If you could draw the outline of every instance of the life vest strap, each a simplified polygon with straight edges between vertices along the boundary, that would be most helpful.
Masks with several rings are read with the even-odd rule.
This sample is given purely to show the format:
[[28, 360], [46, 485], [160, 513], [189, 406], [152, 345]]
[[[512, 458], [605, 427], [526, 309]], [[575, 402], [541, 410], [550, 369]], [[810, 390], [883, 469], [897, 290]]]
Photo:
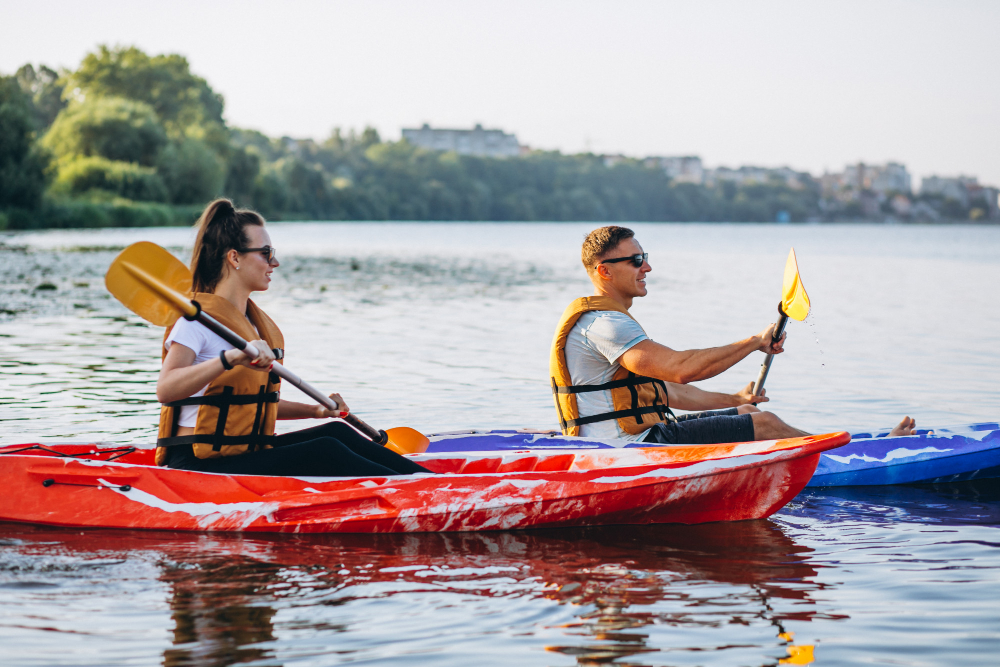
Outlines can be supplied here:
[[630, 417], [634, 417], [638, 420], [642, 415], [654, 413], [658, 413], [662, 418], [667, 410], [666, 406], [662, 405], [655, 405], [610, 412], [578, 418], [564, 422], [564, 429], [588, 424], [603, 421], [615, 420]]
[[[556, 401], [561, 427], [564, 432], [570, 428], [598, 422], [622, 419], [630, 417], [635, 418], [637, 424], [643, 424], [642, 415], [657, 413], [661, 419], [676, 421], [676, 417], [669, 406], [667, 388], [663, 380], [644, 376], [637, 376], [630, 372], [628, 377], [596, 385], [583, 385], [557, 386], [554, 376], [552, 379], [552, 390], [554, 394], [575, 394], [629, 387], [633, 404], [630, 409], [618, 410], [569, 420], [565, 420], [558, 400]], [[642, 407], [638, 406], [638, 394], [634, 386], [651, 383], [656, 391], [653, 405]], [[660, 399], [660, 388], [663, 392], [663, 400]]]
[[[248, 451], [255, 451], [263, 446], [272, 444], [275, 436], [261, 434], [263, 408], [265, 403], [278, 403], [280, 399], [280, 392], [266, 392], [263, 384], [257, 394], [233, 394], [233, 387], [227, 386], [223, 388], [223, 393], [207, 396], [193, 397], [163, 404], [169, 407], [180, 407], [190, 405], [207, 405], [217, 407], [219, 411], [215, 432], [163, 438], [157, 439], [157, 447], [166, 447], [182, 445], [209, 444], [217, 453], [223, 446], [248, 445]], [[228, 436], [224, 434], [230, 406], [237, 405], [254, 405], [258, 406], [250, 435]]]
[[231, 405], [245, 405], [263, 403], [278, 403], [280, 399], [280, 392], [270, 392], [262, 394], [219, 394], [208, 396], [192, 397], [162, 404], [169, 407], [177, 407], [193, 405], [208, 405], [216, 407], [220, 407]]
[[573, 394], [594, 392], [649, 383], [662, 383], [659, 379], [643, 376], [633, 376], [629, 377], [596, 385], [583, 385], [559, 386], [554, 384], [554, 377], [553, 380], [553, 392], [560, 394]]

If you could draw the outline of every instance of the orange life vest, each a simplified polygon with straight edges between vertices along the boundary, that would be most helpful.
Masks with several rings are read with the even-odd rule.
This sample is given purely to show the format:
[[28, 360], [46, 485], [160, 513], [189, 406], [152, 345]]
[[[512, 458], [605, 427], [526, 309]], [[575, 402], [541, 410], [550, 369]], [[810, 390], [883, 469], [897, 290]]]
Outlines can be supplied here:
[[[566, 308], [556, 329], [550, 353], [550, 373], [553, 393], [563, 435], [578, 436], [582, 425], [603, 421], [616, 420], [622, 430], [629, 434], [638, 435], [655, 424], [673, 419], [673, 414], [669, 408], [666, 384], [659, 379], [637, 375], [620, 366], [610, 382], [594, 385], [573, 385], [566, 361], [565, 350], [568, 335], [583, 314], [592, 311], [615, 311], [631, 316], [626, 309], [609, 297], [593, 296], [576, 299]], [[576, 393], [611, 390], [614, 411], [595, 415], [579, 416]]]
[[[205, 459], [239, 455], [262, 448], [270, 448], [273, 438], [279, 398], [280, 379], [275, 373], [265, 373], [237, 365], [231, 370], [225, 371], [208, 385], [204, 395], [162, 404], [156, 454], [157, 465], [166, 465], [168, 447], [191, 444], [196, 457]], [[248, 301], [246, 317], [225, 298], [210, 293], [196, 293], [191, 296], [204, 311], [246, 340], [264, 339], [279, 359], [283, 357], [284, 338], [274, 322], [252, 301]], [[180, 408], [187, 405], [199, 405], [194, 435], [176, 437]], [[165, 332], [164, 341], [171, 331], [170, 326]]]

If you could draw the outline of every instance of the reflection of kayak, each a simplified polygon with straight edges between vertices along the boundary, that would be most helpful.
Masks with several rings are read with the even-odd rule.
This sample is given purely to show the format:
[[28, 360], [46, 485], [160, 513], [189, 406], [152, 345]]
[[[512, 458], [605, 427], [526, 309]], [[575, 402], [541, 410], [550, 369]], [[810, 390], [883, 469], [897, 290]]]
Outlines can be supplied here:
[[639, 448], [615, 450], [448, 453], [414, 455], [416, 461], [440, 474], [373, 478], [304, 478], [208, 474], [152, 466], [152, 450], [91, 445], [15, 445], [0, 449], [0, 520], [56, 525], [152, 529], [284, 532], [414, 532], [488, 530], [557, 526], [702, 522], [763, 518], [780, 509], [803, 488], [816, 467], [820, 452], [845, 444], [850, 439], [846, 432], [798, 439], [686, 448]]
[[996, 421], [949, 428], [935, 428], [932, 433], [918, 431], [921, 435], [887, 438], [888, 431], [853, 434], [850, 444], [822, 455], [816, 472], [808, 487], [961, 482], [978, 479], [1000, 477], [1000, 425]]
[[808, 489], [798, 496], [794, 505], [783, 509], [782, 516], [801, 516], [828, 522], [835, 521], [877, 523], [896, 523], [907, 522], [945, 526], [979, 525], [1000, 526], [1000, 479], [994, 478], [953, 483], [912, 485], [856, 486]]
[[[78, 587], [89, 578], [100, 598], [135, 590], [137, 576], [168, 605], [171, 621], [163, 665], [227, 664], [261, 658], [260, 646], [292, 663], [304, 632], [309, 636], [308, 656], [318, 641], [350, 649], [350, 635], [385, 616], [384, 607], [432, 598], [434, 629], [460, 622], [461, 614], [494, 612], [492, 627], [524, 641], [541, 626], [536, 648], [560, 653], [568, 664], [607, 664], [607, 655], [627, 656], [648, 651], [732, 649], [732, 623], [751, 628], [763, 662], [768, 654], [781, 655], [786, 644], [761, 625], [839, 619], [814, 598], [830, 591], [810, 562], [809, 549], [792, 541], [774, 522], [764, 520], [697, 525], [613, 526], [501, 532], [350, 535], [195, 534], [122, 530], [109, 533], [0, 523], [0, 555], [8, 563], [49, 563], [56, 557], [60, 566], [45, 575], [26, 567], [12, 575], [37, 586], [70, 578]], [[680, 624], [692, 632], [676, 633], [668, 643], [654, 630], [665, 621]], [[533, 610], [527, 625], [498, 616], [504, 610], [521, 618]], [[11, 591], [30, 598], [34, 590]], [[13, 609], [21, 598], [8, 596]], [[130, 633], [143, 629], [133, 622]]]
[[[881, 485], [954, 482], [1000, 477], [1000, 425], [996, 421], [955, 427], [918, 431], [919, 435], [888, 438], [888, 431], [855, 433], [850, 443], [822, 455], [816, 473], [807, 486]], [[621, 442], [608, 442], [563, 436], [556, 431], [538, 432], [527, 430], [493, 430], [456, 432], [432, 435], [428, 451], [437, 452], [522, 450], [531, 448], [598, 449], [621, 447]], [[625, 448], [641, 446], [641, 443], [628, 443]], [[664, 447], [685, 450], [691, 446]]]
[[[177, 567], [204, 592], [213, 589], [212, 573], [198, 566], [208, 560], [225, 562], [224, 583], [237, 585], [241, 578], [265, 569], [275, 577], [274, 583], [308, 563], [312, 581], [296, 581], [299, 586], [341, 588], [378, 582], [434, 583], [435, 589], [487, 597], [509, 597], [510, 587], [496, 585], [497, 571], [530, 589], [529, 597], [607, 602], [613, 596], [627, 597], [630, 603], [652, 605], [665, 598], [670, 584], [678, 579], [724, 583], [765, 591], [768, 597], [807, 601], [820, 584], [814, 580], [818, 571], [808, 562], [810, 549], [796, 543], [770, 520], [695, 525], [604, 526], [535, 531], [352, 535], [245, 535], [218, 533], [207, 535], [120, 530], [111, 541], [102, 531], [81, 531], [0, 523], [0, 544], [17, 551], [32, 553], [55, 546], [61, 554], [84, 561], [134, 558], [137, 553], [152, 552], [162, 567]], [[253, 567], [253, 563], [275, 567]]]

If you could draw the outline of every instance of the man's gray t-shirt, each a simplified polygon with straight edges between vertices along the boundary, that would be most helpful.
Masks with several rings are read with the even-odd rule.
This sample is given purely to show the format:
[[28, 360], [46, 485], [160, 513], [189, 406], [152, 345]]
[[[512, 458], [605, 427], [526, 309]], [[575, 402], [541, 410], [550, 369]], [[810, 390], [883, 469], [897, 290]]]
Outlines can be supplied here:
[[[573, 385], [590, 384], [600, 384], [611, 381], [620, 366], [618, 360], [624, 352], [647, 338], [641, 326], [626, 314], [615, 311], [590, 311], [582, 315], [569, 333], [565, 349], [566, 362]], [[576, 394], [578, 409], [581, 417], [614, 411], [611, 390]], [[587, 438], [610, 439], [619, 438], [633, 441], [642, 439], [646, 434], [631, 435], [622, 430], [616, 420], [608, 420], [580, 426], [580, 435]]]

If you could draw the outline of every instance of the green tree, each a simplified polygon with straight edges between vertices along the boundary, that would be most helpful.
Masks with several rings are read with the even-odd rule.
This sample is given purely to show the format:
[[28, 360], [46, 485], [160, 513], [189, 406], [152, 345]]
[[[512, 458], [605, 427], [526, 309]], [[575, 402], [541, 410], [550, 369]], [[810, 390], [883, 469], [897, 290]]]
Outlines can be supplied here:
[[64, 87], [60, 80], [59, 73], [41, 64], [37, 70], [30, 64], [26, 64], [19, 69], [15, 75], [20, 86], [31, 98], [34, 106], [36, 125], [40, 132], [48, 129], [62, 109], [67, 105], [63, 97]]
[[153, 109], [147, 104], [118, 97], [93, 97], [82, 102], [73, 103], [61, 112], [43, 139], [43, 145], [59, 158], [82, 156], [98, 156], [117, 161], [131, 162], [147, 166], [153, 165], [160, 151], [167, 142], [167, 137]]
[[168, 200], [167, 189], [162, 179], [153, 168], [141, 166], [135, 163], [109, 160], [98, 156], [80, 156], [63, 161], [60, 166], [59, 175], [52, 187], [53, 193], [70, 195], [98, 201], [110, 199], [113, 195], [131, 200], [163, 202]]
[[252, 148], [232, 146], [229, 152], [226, 168], [225, 189], [226, 196], [231, 198], [240, 205], [252, 205], [253, 200], [254, 186], [261, 169], [261, 160], [258, 151]]
[[165, 183], [170, 197], [170, 201], [176, 204], [188, 204], [203, 203], [223, 194], [226, 171], [224, 161], [203, 142], [195, 139], [186, 139], [179, 141], [171, 142], [160, 152], [155, 165], [158, 173]]
[[46, 170], [48, 163], [48, 155], [34, 143], [35, 133], [34, 109], [31, 100], [14, 77], [0, 77], [0, 208], [11, 207], [34, 209], [40, 205], [42, 195], [47, 184]]
[[175, 54], [151, 56], [134, 47], [118, 47], [110, 49], [102, 44], [97, 51], [86, 56], [78, 69], [67, 77], [66, 88], [77, 96], [121, 97], [146, 103], [152, 107], [173, 137], [192, 136], [192, 131], [206, 131], [209, 125], [219, 129], [225, 126], [222, 115], [224, 107], [223, 97], [214, 92], [204, 79], [191, 73], [188, 61], [182, 56]]

